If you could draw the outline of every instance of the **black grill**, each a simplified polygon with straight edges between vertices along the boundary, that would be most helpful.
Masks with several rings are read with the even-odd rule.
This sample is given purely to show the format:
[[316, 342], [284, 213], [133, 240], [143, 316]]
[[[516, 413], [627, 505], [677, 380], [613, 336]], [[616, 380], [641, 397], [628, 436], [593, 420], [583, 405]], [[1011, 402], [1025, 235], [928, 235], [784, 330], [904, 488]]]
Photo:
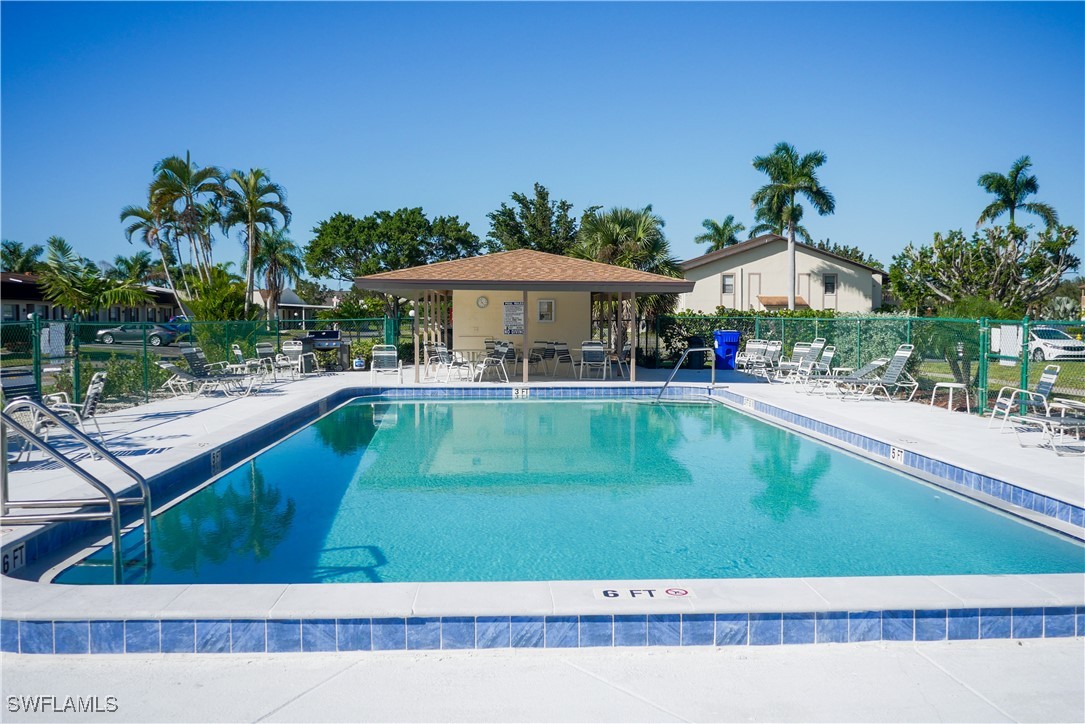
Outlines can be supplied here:
[[318, 330], [310, 332], [308, 337], [312, 344], [313, 350], [323, 350], [338, 349], [344, 342], [341, 338], [341, 334], [339, 330]]

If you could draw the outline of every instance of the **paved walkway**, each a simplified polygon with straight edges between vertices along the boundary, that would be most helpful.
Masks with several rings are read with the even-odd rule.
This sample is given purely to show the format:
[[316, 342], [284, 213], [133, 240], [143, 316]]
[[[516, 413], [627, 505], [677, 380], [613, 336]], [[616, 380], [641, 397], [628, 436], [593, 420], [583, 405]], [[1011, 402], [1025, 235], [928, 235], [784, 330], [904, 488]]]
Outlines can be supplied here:
[[[260, 656], [3, 656], [4, 722], [78, 721], [143, 722], [176, 721], [975, 721], [1084, 721], [1085, 713], [1085, 642], [1081, 639], [1049, 640], [787, 646], [762, 648], [542, 651], [413, 652]], [[12, 698], [38, 695], [73, 696], [116, 697], [117, 712], [97, 715], [12, 713]]]

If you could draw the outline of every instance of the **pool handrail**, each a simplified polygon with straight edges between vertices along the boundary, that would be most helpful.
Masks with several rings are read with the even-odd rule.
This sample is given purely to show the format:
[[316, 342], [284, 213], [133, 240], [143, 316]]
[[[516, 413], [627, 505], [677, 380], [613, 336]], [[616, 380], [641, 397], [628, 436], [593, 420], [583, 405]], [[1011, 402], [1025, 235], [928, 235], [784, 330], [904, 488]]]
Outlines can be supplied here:
[[[689, 353], [694, 352], [704, 352], [715, 353], [715, 347], [702, 347], [692, 348], [692, 347], [685, 350], [666, 381], [655, 398], [655, 402], [659, 402], [664, 392], [671, 382], [686, 359]], [[710, 390], [715, 388], [715, 360], [710, 366], [711, 372], [711, 380], [709, 388]]]

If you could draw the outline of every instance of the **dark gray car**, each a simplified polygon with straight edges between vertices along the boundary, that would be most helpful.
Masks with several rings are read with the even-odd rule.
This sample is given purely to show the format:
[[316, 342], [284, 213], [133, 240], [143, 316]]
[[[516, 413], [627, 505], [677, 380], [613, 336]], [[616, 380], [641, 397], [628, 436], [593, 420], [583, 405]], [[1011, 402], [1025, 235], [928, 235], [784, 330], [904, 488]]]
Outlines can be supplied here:
[[147, 343], [152, 346], [170, 345], [179, 336], [176, 331], [157, 324], [148, 326], [144, 324], [132, 323], [121, 325], [116, 327], [99, 330], [96, 335], [98, 341], [105, 344], [110, 344], [122, 342], [135, 342], [142, 343], [144, 336], [144, 331], [146, 327]]

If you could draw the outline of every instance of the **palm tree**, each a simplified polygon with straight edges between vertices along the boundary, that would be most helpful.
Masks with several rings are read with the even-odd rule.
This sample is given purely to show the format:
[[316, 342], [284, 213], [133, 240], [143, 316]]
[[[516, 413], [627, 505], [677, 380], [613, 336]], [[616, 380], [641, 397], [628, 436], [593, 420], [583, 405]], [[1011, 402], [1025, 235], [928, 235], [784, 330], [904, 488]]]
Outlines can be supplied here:
[[133, 279], [144, 284], [154, 281], [155, 271], [153, 262], [150, 252], [146, 250], [142, 250], [129, 257], [118, 254], [104, 272], [106, 277], [115, 280]]
[[[651, 212], [653, 208], [649, 205], [640, 210], [615, 207], [608, 211], [592, 210], [583, 217], [577, 243], [570, 251], [570, 256], [626, 267], [660, 275], [680, 278], [682, 274], [678, 259], [671, 254], [668, 242], [663, 232], [664, 220]], [[651, 295], [637, 298], [639, 315], [658, 316], [673, 310], [677, 299], [675, 295]], [[624, 326], [620, 323], [623, 304], [614, 307], [617, 348], [624, 346]]]
[[260, 236], [262, 232], [271, 231], [276, 228], [275, 213], [282, 217], [284, 228], [290, 224], [291, 212], [285, 204], [286, 194], [281, 186], [271, 181], [266, 171], [262, 169], [251, 169], [246, 175], [234, 169], [226, 180], [225, 210], [221, 222], [224, 230], [228, 231], [231, 227], [239, 224], [243, 226], [242, 239], [247, 260], [245, 281], [247, 298], [250, 304], [254, 286], [254, 262], [260, 255]]
[[769, 156], [757, 156], [753, 161], [754, 168], [767, 174], [770, 182], [756, 191], [751, 200], [753, 208], [766, 207], [765, 220], [778, 219], [786, 225], [788, 242], [788, 308], [793, 310], [795, 306], [796, 271], [795, 266], [795, 246], [796, 226], [801, 218], [802, 208], [797, 202], [798, 197], [805, 197], [821, 215], [832, 214], [835, 208], [835, 198], [818, 182], [816, 170], [828, 160], [825, 153], [819, 150], [800, 156], [791, 144], [779, 142]]
[[713, 252], [738, 243], [737, 235], [746, 228], [743, 224], [735, 221], [733, 215], [728, 215], [722, 223], [712, 219], [706, 219], [701, 223], [707, 232], [696, 236], [694, 240], [697, 243], [710, 243], [709, 252]]
[[26, 247], [19, 242], [4, 239], [0, 244], [0, 270], [12, 273], [34, 273], [41, 265], [41, 257], [44, 252], [44, 248], [37, 244]]
[[199, 168], [191, 163], [190, 155], [187, 151], [185, 159], [171, 155], [154, 166], [155, 178], [150, 185], [150, 208], [162, 219], [167, 220], [176, 226], [176, 233], [187, 238], [200, 278], [207, 280], [211, 264], [210, 237], [206, 232], [209, 207], [204, 204], [209, 199], [220, 199], [223, 194], [220, 169], [214, 166]]
[[267, 292], [267, 315], [269, 320], [276, 318], [280, 299], [287, 282], [297, 282], [304, 270], [302, 251], [289, 237], [285, 229], [268, 232], [259, 232], [260, 240], [256, 257], [252, 265], [257, 272], [264, 273]]
[[[125, 229], [126, 239], [131, 243], [132, 237], [138, 234], [145, 245], [158, 251], [168, 286], [173, 292], [179, 306], [181, 306], [181, 300], [173, 281], [166, 253], [167, 248], [172, 251], [170, 239], [172, 225], [167, 217], [163, 215], [149, 202], [147, 207], [128, 205], [121, 209], [120, 216], [121, 223], [132, 220]], [[182, 265], [181, 273], [187, 296], [191, 296], [191, 291]]]
[[978, 185], [997, 197], [982, 212], [977, 222], [976, 226], [993, 221], [1004, 213], [1009, 212], [1009, 226], [1015, 226], [1015, 211], [1019, 209], [1032, 213], [1040, 217], [1049, 229], [1058, 225], [1058, 216], [1054, 208], [1047, 204], [1024, 201], [1027, 197], [1037, 193], [1039, 187], [1036, 177], [1026, 173], [1032, 164], [1028, 155], [1021, 157], [1014, 162], [1008, 175], [991, 172], [981, 175], [978, 180]]
[[152, 297], [138, 280], [129, 278], [118, 280], [107, 279], [96, 265], [76, 255], [71, 246], [63, 238], [54, 236], [47, 240], [46, 260], [41, 272], [41, 285], [46, 299], [56, 305], [65, 306], [85, 315], [102, 308], [116, 305], [134, 306], [151, 302]]
[[775, 213], [767, 207], [759, 207], [755, 212], [755, 221], [760, 222], [750, 229], [749, 238], [771, 233], [781, 236], [787, 234], [788, 223], [787, 219], [794, 220], [794, 230], [796, 238], [808, 244], [812, 244], [813, 240], [807, 229], [799, 223], [802, 217], [803, 208], [801, 206], [791, 209], [784, 209], [782, 213]]

